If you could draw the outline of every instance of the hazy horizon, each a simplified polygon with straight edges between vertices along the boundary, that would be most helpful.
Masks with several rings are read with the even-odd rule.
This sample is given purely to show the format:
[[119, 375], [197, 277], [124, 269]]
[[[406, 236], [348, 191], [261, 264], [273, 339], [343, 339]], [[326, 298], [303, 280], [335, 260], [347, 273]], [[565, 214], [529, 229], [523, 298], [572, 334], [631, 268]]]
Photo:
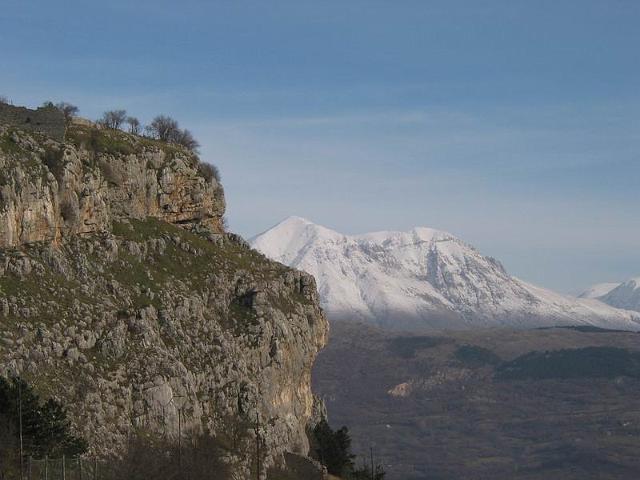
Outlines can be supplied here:
[[3, 48], [0, 92], [17, 104], [35, 106], [46, 100], [68, 101], [79, 106], [81, 116], [96, 118], [106, 109], [123, 108], [147, 123], [157, 113], [173, 115], [202, 142], [201, 158], [220, 167], [227, 196], [230, 227], [249, 238], [292, 214], [347, 234], [425, 226], [448, 231], [503, 262], [512, 275], [571, 294], [594, 283], [621, 281], [640, 274], [640, 225], [638, 183], [640, 179], [640, 52], [640, 4], [629, 2], [564, 1], [560, 2], [404, 2], [215, 2], [116, 1], [97, 5], [71, 0], [62, 9], [50, 2], [8, 0], [3, 6], [0, 33]]

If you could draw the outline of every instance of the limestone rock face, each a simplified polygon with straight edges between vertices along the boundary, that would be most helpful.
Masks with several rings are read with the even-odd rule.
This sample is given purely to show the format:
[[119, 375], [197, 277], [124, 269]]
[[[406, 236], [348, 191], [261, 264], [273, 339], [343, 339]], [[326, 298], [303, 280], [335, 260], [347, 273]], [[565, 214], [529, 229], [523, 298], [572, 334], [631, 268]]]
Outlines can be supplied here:
[[114, 219], [155, 217], [165, 221], [191, 227], [198, 224], [221, 233], [225, 204], [222, 186], [215, 177], [206, 178], [202, 173], [202, 165], [196, 156], [186, 150], [114, 131], [94, 129], [77, 125], [72, 126], [67, 135], [68, 141], [64, 143], [0, 125], [0, 239], [0, 249], [40, 241], [59, 241], [70, 235], [95, 233], [109, 230]]
[[[141, 429], [176, 438], [180, 415], [183, 434], [202, 432], [225, 435], [235, 442], [247, 442], [248, 453], [255, 444], [255, 423], [265, 444], [265, 466], [274, 465], [287, 452], [307, 455], [309, 445], [305, 430], [316, 421], [320, 407], [311, 391], [311, 368], [316, 355], [326, 342], [328, 325], [320, 307], [315, 282], [312, 276], [267, 259], [234, 234], [222, 232], [221, 219], [225, 206], [221, 185], [186, 152], [125, 137], [92, 137], [92, 131], [68, 132], [69, 143], [61, 143], [6, 129], [0, 137], [0, 375], [19, 373], [44, 396], [58, 399], [69, 408], [74, 429], [87, 440], [95, 454], [106, 455], [120, 451], [130, 432]], [[238, 463], [249, 462], [252, 457], [238, 458]]]

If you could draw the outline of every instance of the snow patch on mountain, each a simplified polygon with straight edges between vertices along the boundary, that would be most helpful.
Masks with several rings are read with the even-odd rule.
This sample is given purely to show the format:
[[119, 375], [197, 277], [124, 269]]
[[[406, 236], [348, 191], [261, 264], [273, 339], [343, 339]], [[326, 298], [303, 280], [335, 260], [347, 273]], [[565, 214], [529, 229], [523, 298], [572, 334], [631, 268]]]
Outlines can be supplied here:
[[329, 318], [367, 321], [381, 326], [402, 329], [489, 327], [494, 326], [524, 327], [581, 324], [635, 330], [640, 329], [640, 315], [612, 307], [596, 300], [569, 297], [527, 283], [509, 275], [498, 260], [481, 255], [476, 249], [447, 232], [421, 227], [406, 232], [386, 231], [356, 235], [345, 235], [298, 217], [291, 217], [250, 240], [253, 247], [272, 259], [315, 275], [323, 305]]

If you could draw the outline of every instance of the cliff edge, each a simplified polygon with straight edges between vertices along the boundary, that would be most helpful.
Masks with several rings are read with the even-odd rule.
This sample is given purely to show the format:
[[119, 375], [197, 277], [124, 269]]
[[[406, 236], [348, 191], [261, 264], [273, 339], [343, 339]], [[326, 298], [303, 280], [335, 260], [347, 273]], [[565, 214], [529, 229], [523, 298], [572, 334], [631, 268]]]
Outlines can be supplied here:
[[200, 162], [195, 154], [181, 147], [113, 130], [74, 125], [67, 132], [67, 141], [60, 142], [46, 136], [27, 132], [14, 127], [0, 124], [0, 248], [42, 241], [58, 242], [69, 236], [109, 231], [114, 221], [123, 218], [139, 218], [154, 217], [166, 222], [190, 227], [198, 225], [215, 232], [222, 232], [222, 219], [225, 209], [224, 190], [211, 167]]
[[249, 247], [242, 239], [223, 230], [222, 219], [225, 208], [223, 189], [215, 174], [186, 149], [113, 130], [101, 130], [85, 125], [71, 125], [64, 142], [8, 125], [0, 125], [0, 369], [5, 375], [20, 374], [43, 395], [57, 398], [69, 407], [74, 429], [87, 440], [95, 454], [107, 455], [118, 451], [134, 429], [174, 436], [181, 432], [216, 432], [253, 431], [257, 419], [265, 448], [265, 465], [274, 464], [286, 451], [306, 455], [309, 447], [306, 432], [314, 413], [314, 397], [311, 391], [311, 368], [317, 353], [325, 344], [328, 326], [319, 304], [314, 277], [269, 260]]

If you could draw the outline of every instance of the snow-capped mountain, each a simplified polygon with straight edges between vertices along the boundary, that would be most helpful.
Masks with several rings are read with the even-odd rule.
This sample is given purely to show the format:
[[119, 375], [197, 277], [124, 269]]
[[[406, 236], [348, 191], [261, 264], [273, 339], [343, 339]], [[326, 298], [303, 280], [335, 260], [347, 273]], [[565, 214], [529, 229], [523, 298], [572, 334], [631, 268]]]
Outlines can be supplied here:
[[578, 298], [582, 298], [597, 299], [605, 295], [620, 285], [620, 283], [601, 283], [592, 286], [587, 289], [578, 295]]
[[605, 294], [599, 297], [598, 299], [607, 304], [616, 307], [640, 312], [640, 277], [630, 279], [626, 282], [619, 285]]
[[380, 232], [358, 235], [344, 235], [301, 218], [291, 217], [250, 240], [253, 247], [274, 260], [315, 275], [323, 305], [330, 319], [362, 320], [396, 329], [457, 328], [499, 326], [521, 327], [582, 324], [634, 330], [640, 330], [640, 315], [608, 306], [596, 300], [571, 298], [527, 283], [509, 275], [497, 260], [482, 255], [472, 247], [449, 233], [427, 228], [416, 228], [407, 232]]

